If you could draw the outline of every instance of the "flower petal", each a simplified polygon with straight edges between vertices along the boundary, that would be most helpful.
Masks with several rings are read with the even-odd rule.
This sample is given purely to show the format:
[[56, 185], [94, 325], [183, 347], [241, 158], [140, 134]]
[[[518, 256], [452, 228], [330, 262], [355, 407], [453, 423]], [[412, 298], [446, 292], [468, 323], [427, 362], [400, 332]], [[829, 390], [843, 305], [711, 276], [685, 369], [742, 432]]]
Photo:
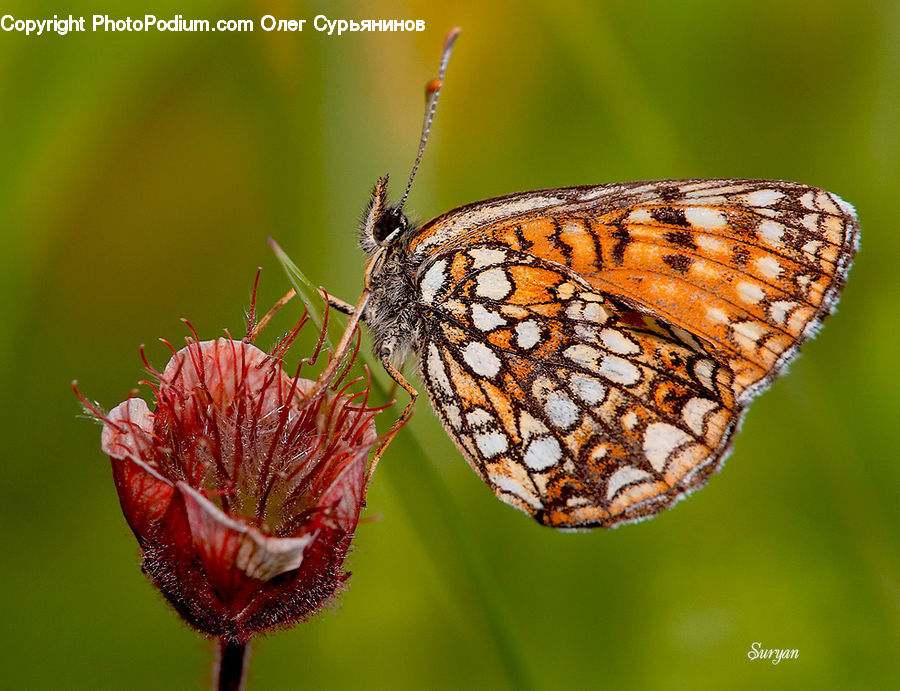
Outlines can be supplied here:
[[142, 545], [146, 543], [154, 523], [160, 520], [169, 508], [173, 492], [173, 485], [146, 462], [145, 451], [152, 446], [153, 415], [144, 400], [137, 398], [130, 398], [111, 411], [103, 428], [101, 440], [102, 449], [111, 459], [114, 478], [123, 512], [131, 528]]
[[104, 453], [114, 458], [133, 458], [140, 461], [141, 456], [140, 449], [147, 444], [145, 434], [151, 434], [153, 426], [153, 416], [147, 404], [143, 399], [135, 398], [129, 398], [109, 412], [108, 416], [109, 421], [104, 424], [101, 439], [101, 447]]
[[235, 580], [240, 580], [237, 570], [246, 577], [262, 581], [267, 581], [282, 573], [298, 568], [302, 562], [305, 548], [314, 539], [315, 535], [290, 538], [278, 538], [266, 536], [254, 528], [229, 517], [208, 499], [185, 483], [178, 482], [176, 487], [183, 497], [187, 511], [194, 545], [211, 580], [216, 581], [219, 587], [232, 588], [239, 585]]
[[[195, 342], [177, 351], [168, 362], [163, 374], [163, 381], [176, 384], [184, 391], [206, 390], [215, 404], [226, 405], [236, 398], [239, 387], [250, 391], [266, 389], [265, 408], [278, 406], [277, 392], [289, 387], [291, 378], [278, 367], [273, 369], [271, 356], [252, 344], [224, 338], [214, 340]], [[273, 372], [277, 372], [281, 378], [281, 387], [272, 385], [268, 380], [273, 376]]]

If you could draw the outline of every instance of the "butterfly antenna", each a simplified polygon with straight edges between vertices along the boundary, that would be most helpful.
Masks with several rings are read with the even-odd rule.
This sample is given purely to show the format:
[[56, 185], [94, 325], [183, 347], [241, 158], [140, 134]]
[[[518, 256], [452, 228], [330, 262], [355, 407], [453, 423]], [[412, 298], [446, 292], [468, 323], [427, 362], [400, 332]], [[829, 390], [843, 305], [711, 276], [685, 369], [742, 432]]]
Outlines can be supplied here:
[[413, 180], [416, 174], [423, 155], [437, 107], [438, 100], [444, 77], [454, 44], [461, 30], [458, 26], [449, 31], [444, 40], [439, 68], [438, 76], [426, 84], [426, 110], [422, 133], [418, 150], [408, 181], [406, 188], [398, 207], [402, 209], [408, 197]]

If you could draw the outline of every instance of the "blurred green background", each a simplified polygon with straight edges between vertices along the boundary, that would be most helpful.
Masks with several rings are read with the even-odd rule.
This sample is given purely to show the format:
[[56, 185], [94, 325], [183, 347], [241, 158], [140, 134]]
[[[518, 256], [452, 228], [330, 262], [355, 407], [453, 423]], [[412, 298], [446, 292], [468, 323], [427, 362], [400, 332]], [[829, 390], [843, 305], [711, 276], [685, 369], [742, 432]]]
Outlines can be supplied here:
[[[754, 405], [726, 468], [709, 487], [651, 522], [585, 534], [551, 533], [500, 502], [479, 482], [446, 437], [425, 402], [379, 469], [350, 562], [354, 575], [338, 606], [315, 621], [257, 642], [251, 663], [249, 689], [314, 688], [896, 688], [898, 677], [897, 526], [898, 313], [900, 237], [896, 224], [900, 161], [900, 6], [896, 1], [557, 2], [298, 2], [263, 0], [256, 2], [85, 2], [77, 9], [47, 2], [4, 2], [0, 12], [28, 19], [67, 13], [255, 19], [254, 34], [129, 33], [31, 37], [0, 32], [0, 268], [3, 458], [0, 468], [2, 685], [7, 688], [122, 689], [205, 688], [212, 645], [184, 627], [139, 572], [137, 546], [121, 515], [97, 427], [81, 417], [69, 381], [109, 408], [124, 399], [143, 373], [136, 347], [145, 342], [157, 367], [168, 359], [157, 337], [181, 343], [186, 315], [206, 339], [241, 328], [256, 265], [263, 266], [262, 305], [285, 293], [287, 282], [264, 240], [274, 236], [313, 279], [350, 301], [360, 293], [363, 257], [356, 245], [356, 223], [376, 176], [390, 172], [397, 197], [418, 143], [425, 81], [434, 75], [442, 35], [454, 24], [462, 27], [433, 136], [407, 209], [424, 219], [465, 202], [524, 189], [638, 179], [705, 176], [784, 178], [823, 186], [857, 205], [862, 225], [862, 249], [837, 313], [786, 376]], [[425, 19], [424, 33], [323, 35], [310, 27], [319, 12], [333, 19]], [[798, 648], [800, 658], [776, 665], [746, 658], [754, 640], [773, 648]], [[310, 20], [303, 34], [264, 33], [257, 24], [264, 14]]]

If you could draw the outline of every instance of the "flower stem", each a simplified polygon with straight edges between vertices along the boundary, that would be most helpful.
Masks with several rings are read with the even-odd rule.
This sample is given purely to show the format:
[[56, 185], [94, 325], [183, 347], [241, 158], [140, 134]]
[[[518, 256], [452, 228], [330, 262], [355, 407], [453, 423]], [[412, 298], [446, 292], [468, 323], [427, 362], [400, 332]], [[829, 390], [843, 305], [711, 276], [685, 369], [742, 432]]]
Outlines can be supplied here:
[[245, 665], [248, 655], [249, 643], [241, 643], [220, 639], [219, 643], [218, 672], [215, 687], [219, 691], [240, 691], [243, 687], [245, 676]]

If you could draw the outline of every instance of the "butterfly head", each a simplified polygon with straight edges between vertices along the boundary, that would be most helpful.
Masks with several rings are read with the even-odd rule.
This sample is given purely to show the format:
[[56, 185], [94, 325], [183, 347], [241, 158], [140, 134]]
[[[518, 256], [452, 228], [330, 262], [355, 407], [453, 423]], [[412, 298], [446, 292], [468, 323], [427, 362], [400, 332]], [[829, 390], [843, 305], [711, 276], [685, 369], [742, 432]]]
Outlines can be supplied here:
[[409, 221], [403, 212], [400, 204], [390, 205], [387, 201], [387, 189], [388, 177], [384, 176], [378, 180], [373, 191], [372, 196], [363, 218], [360, 235], [360, 245], [368, 254], [373, 254], [380, 248], [389, 246], [402, 236], [409, 227]]
[[389, 207], [376, 219], [373, 229], [373, 239], [381, 246], [386, 246], [391, 244], [408, 228], [409, 224], [408, 220], [399, 207]]

